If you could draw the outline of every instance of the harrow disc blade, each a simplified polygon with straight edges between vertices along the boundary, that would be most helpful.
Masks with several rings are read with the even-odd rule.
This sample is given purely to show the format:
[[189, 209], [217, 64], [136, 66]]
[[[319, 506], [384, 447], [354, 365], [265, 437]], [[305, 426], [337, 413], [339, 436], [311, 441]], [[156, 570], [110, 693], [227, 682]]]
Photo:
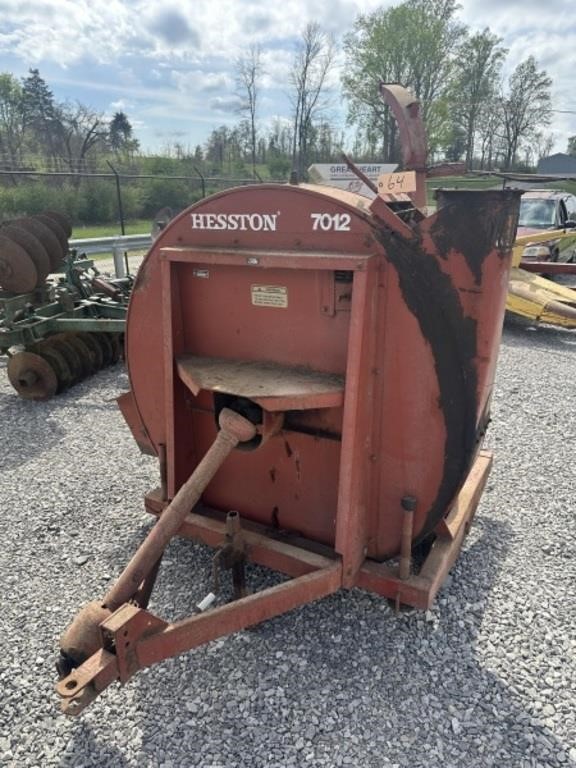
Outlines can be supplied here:
[[15, 293], [26, 293], [35, 289], [38, 283], [38, 272], [31, 258], [23, 248], [7, 236], [0, 234], [0, 285], [4, 290]]
[[96, 371], [97, 369], [95, 365], [94, 357], [90, 350], [82, 339], [75, 333], [66, 333], [60, 338], [74, 350], [80, 363], [82, 371], [81, 376], [83, 378], [90, 375]]
[[58, 239], [50, 228], [36, 218], [30, 217], [16, 220], [10, 223], [24, 229], [32, 234], [42, 243], [48, 254], [50, 261], [50, 270], [55, 271], [61, 264], [65, 254]]
[[54, 370], [58, 381], [57, 393], [61, 392], [70, 386], [74, 382], [73, 374], [65, 356], [51, 343], [49, 338], [33, 346], [30, 351], [34, 352], [46, 360]]
[[60, 226], [68, 240], [71, 236], [72, 230], [71, 220], [65, 215], [59, 212], [48, 210], [43, 212], [43, 215], [48, 217], [54, 220]]
[[38, 354], [28, 351], [15, 353], [8, 361], [7, 370], [9, 381], [20, 396], [25, 399], [40, 400], [46, 400], [55, 395], [58, 389], [58, 379], [54, 370], [48, 361]]
[[94, 371], [100, 370], [104, 365], [104, 352], [102, 347], [94, 337], [94, 334], [86, 332], [80, 332], [75, 335], [82, 341], [90, 353]]
[[50, 260], [47, 252], [45, 248], [35, 235], [21, 227], [13, 225], [6, 225], [0, 231], [0, 233], [8, 237], [23, 248], [31, 258], [36, 268], [38, 275], [38, 282], [42, 284], [50, 272]]
[[46, 343], [62, 355], [65, 359], [71, 372], [72, 379], [70, 383], [74, 384], [80, 381], [84, 376], [84, 365], [73, 345], [66, 339], [64, 334], [58, 334], [47, 338]]
[[61, 226], [54, 218], [45, 214], [37, 214], [34, 218], [49, 228], [57, 238], [63, 251], [64, 255], [66, 255], [68, 248], [68, 239], [63, 228]]
[[111, 335], [104, 332], [97, 332], [92, 335], [101, 348], [103, 355], [103, 368], [115, 362], [115, 352], [114, 347], [109, 337]]
[[112, 345], [113, 351], [113, 358], [112, 362], [117, 363], [123, 356], [123, 346], [120, 334], [116, 333], [108, 333], [108, 337]]

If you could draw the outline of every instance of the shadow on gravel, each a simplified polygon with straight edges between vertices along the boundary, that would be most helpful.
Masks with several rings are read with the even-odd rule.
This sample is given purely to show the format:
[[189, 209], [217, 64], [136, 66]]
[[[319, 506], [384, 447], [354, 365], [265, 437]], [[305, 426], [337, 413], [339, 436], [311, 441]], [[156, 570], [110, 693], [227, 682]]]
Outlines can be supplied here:
[[[131, 710], [128, 720], [143, 733], [135, 765], [201, 766], [208, 768], [310, 766], [465, 768], [525, 768], [571, 764], [568, 752], [550, 730], [526, 710], [526, 701], [490, 669], [490, 642], [503, 643], [486, 624], [500, 605], [490, 595], [508, 549], [509, 527], [481, 517], [433, 610], [425, 614], [410, 609], [396, 617], [384, 599], [356, 590], [337, 594], [255, 628], [219, 640], [141, 673], [128, 684], [132, 692], [112, 686], [103, 696], [114, 697], [114, 708]], [[169, 548], [151, 610], [167, 619], [188, 614], [192, 605], [205, 594], [210, 561], [210, 549], [178, 540]], [[73, 754], [76, 763], [88, 764], [87, 729], [80, 730]], [[251, 587], [260, 589], [276, 581], [276, 576], [255, 567], [250, 575]], [[100, 765], [123, 765], [120, 754]], [[521, 649], [509, 648], [511, 664]]]
[[134, 764], [126, 759], [121, 750], [107, 743], [102, 739], [95, 738], [91, 728], [79, 720], [74, 730], [74, 734], [65, 751], [60, 757], [60, 768], [78, 768], [82, 766], [86, 768], [127, 768]]
[[67, 433], [58, 423], [57, 415], [48, 403], [35, 403], [23, 400], [15, 396], [0, 397], [0, 422], [3, 426], [4, 439], [0, 443], [0, 468], [6, 470], [19, 467], [24, 463], [45, 452], [64, 439]]
[[563, 352], [576, 351], [576, 329], [571, 329], [542, 324], [538, 324], [511, 314], [507, 313], [505, 319], [503, 341], [507, 346], [520, 347], [529, 347], [552, 348]]
[[[4, 439], [0, 444], [0, 468], [7, 469], [16, 468], [49, 450], [65, 438], [68, 432], [60, 423], [60, 415], [66, 412], [66, 416], [62, 421], [69, 424], [74, 418], [74, 411], [78, 412], [78, 420], [84, 422], [88, 435], [90, 427], [90, 419], [97, 418], [97, 412], [118, 411], [118, 419], [122, 419], [115, 398], [99, 402], [89, 402], [85, 398], [90, 386], [98, 386], [93, 382], [82, 382], [64, 395], [55, 397], [47, 401], [32, 401], [21, 399], [13, 390], [6, 394], [0, 394], [0, 422], [3, 428]], [[5, 375], [4, 366], [0, 366], [0, 376]]]

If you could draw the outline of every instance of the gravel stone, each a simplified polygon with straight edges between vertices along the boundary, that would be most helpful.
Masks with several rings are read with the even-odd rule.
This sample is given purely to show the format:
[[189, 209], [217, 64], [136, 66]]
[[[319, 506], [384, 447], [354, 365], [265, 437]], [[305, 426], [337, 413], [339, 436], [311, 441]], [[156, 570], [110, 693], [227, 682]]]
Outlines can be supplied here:
[[[58, 713], [54, 668], [60, 634], [82, 605], [103, 595], [152, 525], [142, 506], [142, 494], [159, 484], [156, 461], [140, 454], [113, 401], [129, 384], [122, 365], [104, 371], [45, 404], [20, 401], [7, 382], [4, 361], [0, 361], [0, 422], [4, 438], [0, 444], [0, 692], [0, 763], [3, 768], [155, 768], [175, 766], [214, 768], [352, 767], [357, 768], [547, 768], [576, 765], [576, 569], [574, 556], [576, 479], [576, 332], [512, 323], [505, 330], [486, 446], [495, 452], [494, 468], [464, 548], [433, 608], [427, 613], [409, 610], [396, 614], [383, 598], [357, 590], [342, 592], [138, 673], [126, 686], [111, 685], [77, 720], [67, 719]], [[210, 590], [211, 550], [178, 539], [170, 544], [150, 606], [154, 613], [171, 621], [187, 616]], [[279, 583], [281, 576], [253, 566], [247, 575], [252, 590]]]

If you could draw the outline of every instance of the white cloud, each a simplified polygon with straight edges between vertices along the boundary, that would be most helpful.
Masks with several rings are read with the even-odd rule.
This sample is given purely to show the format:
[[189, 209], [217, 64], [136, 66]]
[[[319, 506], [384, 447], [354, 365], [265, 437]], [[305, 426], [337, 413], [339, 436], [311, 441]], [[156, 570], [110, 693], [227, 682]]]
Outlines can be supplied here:
[[234, 80], [228, 73], [222, 72], [204, 71], [200, 69], [191, 69], [186, 71], [178, 70], [171, 71], [171, 79], [180, 92], [190, 95], [195, 94], [218, 93], [226, 92], [234, 87]]
[[125, 99], [120, 99], [110, 102], [110, 108], [115, 111], [125, 111], [133, 107], [134, 103]]
[[10, 28], [10, 34], [0, 37], [0, 52], [8, 52], [30, 63], [51, 62], [68, 67], [84, 56], [85, 51], [89, 51], [96, 61], [108, 61], [119, 55], [126, 44], [133, 45], [135, 41], [135, 27], [133, 15], [120, 0], [96, 0], [92, 3], [85, 0], [38, 0], [38, 2], [4, 2], [1, 6], [3, 28]]
[[[161, 5], [152, 0], [0, 0], [0, 69], [11, 70], [16, 62], [22, 71], [36, 65], [54, 90], [65, 89], [64, 98], [75, 98], [90, 104], [94, 98], [102, 111], [123, 110], [153, 126], [150, 130], [166, 131], [159, 122], [175, 120], [187, 124], [187, 129], [200, 142], [206, 134], [206, 126], [231, 118], [236, 105], [234, 60], [253, 43], [262, 46], [265, 74], [261, 86], [262, 124], [276, 114], [289, 115], [288, 78], [297, 37], [307, 22], [315, 21], [338, 37], [350, 30], [358, 13], [367, 13], [399, 3], [391, 0], [283, 0], [280, 4], [263, 0], [171, 0]], [[531, 53], [554, 79], [554, 109], [575, 109], [572, 78], [576, 65], [576, 15], [569, 0], [551, 0], [543, 7], [541, 0], [525, 0], [521, 3], [505, 3], [500, 0], [463, 0], [459, 18], [477, 30], [487, 26], [502, 38], [509, 51], [506, 74]], [[576, 116], [557, 112], [552, 128], [558, 137], [557, 149], [564, 150], [567, 136], [576, 134]], [[341, 57], [329, 83], [335, 88], [342, 64]]]
[[227, 113], [237, 113], [243, 101], [237, 96], [233, 95], [231, 96], [216, 96], [209, 100], [209, 108], [215, 111]]

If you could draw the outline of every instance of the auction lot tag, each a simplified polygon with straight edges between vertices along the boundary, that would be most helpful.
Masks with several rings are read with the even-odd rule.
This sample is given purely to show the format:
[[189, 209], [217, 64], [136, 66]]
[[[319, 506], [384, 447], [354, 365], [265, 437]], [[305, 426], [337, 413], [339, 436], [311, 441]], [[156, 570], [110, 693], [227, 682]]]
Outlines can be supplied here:
[[394, 194], [411, 192], [416, 191], [416, 173], [413, 171], [383, 174], [378, 177], [378, 190], [379, 194]]
[[260, 306], [280, 308], [288, 308], [288, 289], [284, 286], [256, 285], [251, 285], [251, 297], [253, 306]]

